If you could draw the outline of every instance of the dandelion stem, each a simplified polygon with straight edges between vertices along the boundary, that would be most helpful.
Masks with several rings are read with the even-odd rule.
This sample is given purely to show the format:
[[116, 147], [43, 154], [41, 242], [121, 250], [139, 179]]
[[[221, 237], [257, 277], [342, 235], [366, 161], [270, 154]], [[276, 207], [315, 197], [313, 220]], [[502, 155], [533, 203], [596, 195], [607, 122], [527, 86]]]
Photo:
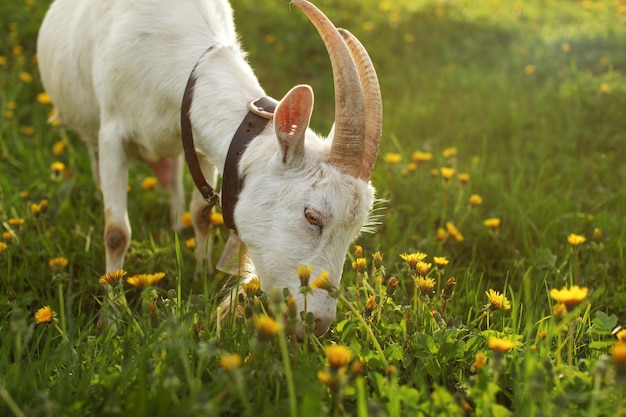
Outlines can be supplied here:
[[383, 351], [373, 332], [370, 327], [365, 321], [353, 305], [342, 295], [340, 295], [339, 298], [348, 308], [353, 314], [361, 324], [364, 329], [370, 338], [375, 348], [378, 353], [383, 364], [387, 369], [389, 366]]
[[289, 409], [291, 417], [297, 417], [298, 415], [296, 394], [295, 390], [293, 372], [292, 372], [288, 348], [284, 328], [281, 326], [279, 330], [278, 338], [281, 354], [283, 361], [283, 365], [287, 382], [288, 393], [289, 399]]

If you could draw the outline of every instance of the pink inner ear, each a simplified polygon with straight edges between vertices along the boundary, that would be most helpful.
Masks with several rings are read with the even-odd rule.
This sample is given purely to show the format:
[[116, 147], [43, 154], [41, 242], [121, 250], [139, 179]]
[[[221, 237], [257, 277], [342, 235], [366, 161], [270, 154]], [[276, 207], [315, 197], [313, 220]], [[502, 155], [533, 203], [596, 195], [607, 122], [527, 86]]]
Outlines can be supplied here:
[[294, 87], [283, 99], [279, 110], [275, 117], [279, 130], [284, 133], [290, 136], [294, 136], [300, 131], [306, 129], [308, 126], [312, 104], [312, 99], [309, 87]]

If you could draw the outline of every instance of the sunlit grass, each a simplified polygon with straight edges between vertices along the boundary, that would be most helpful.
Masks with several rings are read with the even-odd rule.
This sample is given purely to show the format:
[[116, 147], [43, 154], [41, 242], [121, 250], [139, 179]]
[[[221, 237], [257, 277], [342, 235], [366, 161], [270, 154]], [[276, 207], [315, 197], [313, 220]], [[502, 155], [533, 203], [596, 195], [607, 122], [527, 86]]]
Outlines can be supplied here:
[[[102, 200], [92, 177], [86, 147], [54, 117], [53, 104], [42, 89], [36, 67], [35, 38], [48, 2], [10, 2], [0, 11], [0, 332], [0, 415], [77, 415], [343, 415], [624, 415], [626, 380], [626, 337], [621, 329], [626, 312], [626, 168], [622, 162], [626, 119], [625, 5], [618, 1], [344, 1], [316, 1], [336, 23], [353, 31], [368, 49], [380, 75], [385, 108], [384, 133], [373, 179], [380, 201], [373, 223], [350, 250], [340, 289], [300, 266], [303, 295], [313, 287], [324, 289], [339, 300], [337, 318], [329, 333], [318, 339], [309, 331], [302, 342], [295, 339], [295, 324], [300, 315], [288, 293], [262, 294], [256, 280], [244, 287], [231, 316], [221, 317], [219, 304], [236, 280], [222, 273], [205, 274], [193, 283], [195, 243], [187, 214], [179, 237], [169, 229], [168, 198], [145, 167], [134, 164], [129, 179], [129, 210], [135, 230], [124, 270], [104, 275]], [[268, 93], [278, 98], [295, 83], [311, 83], [316, 93], [315, 129], [329, 131], [333, 112], [329, 62], [321, 42], [307, 21], [283, 2], [233, 1], [237, 23], [251, 62]], [[229, 234], [218, 211], [212, 215], [216, 259]]]

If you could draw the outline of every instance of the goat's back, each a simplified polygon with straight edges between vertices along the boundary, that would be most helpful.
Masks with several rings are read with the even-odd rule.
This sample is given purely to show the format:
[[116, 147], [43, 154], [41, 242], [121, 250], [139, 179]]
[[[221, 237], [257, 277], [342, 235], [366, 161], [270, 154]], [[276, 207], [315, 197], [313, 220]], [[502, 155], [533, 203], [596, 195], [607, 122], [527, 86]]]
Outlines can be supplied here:
[[56, 0], [51, 6], [41, 26], [38, 41], [38, 55], [40, 71], [45, 89], [51, 96], [63, 122], [80, 133], [86, 141], [95, 146], [100, 124], [103, 119], [114, 119], [141, 148], [179, 148], [171, 140], [177, 136], [181, 96], [188, 76], [195, 62], [208, 47], [217, 43], [231, 46], [239, 51], [230, 6], [226, 0]]

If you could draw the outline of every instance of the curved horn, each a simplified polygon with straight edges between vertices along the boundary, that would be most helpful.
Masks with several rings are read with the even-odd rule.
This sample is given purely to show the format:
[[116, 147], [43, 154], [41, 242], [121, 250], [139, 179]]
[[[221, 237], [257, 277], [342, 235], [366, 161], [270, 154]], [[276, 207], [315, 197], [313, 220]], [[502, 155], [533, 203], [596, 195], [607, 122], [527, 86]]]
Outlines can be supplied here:
[[365, 135], [363, 159], [358, 178], [369, 181], [375, 164], [382, 133], [382, 121], [383, 113], [382, 100], [378, 78], [372, 62], [366, 50], [358, 39], [347, 30], [340, 28], [338, 30], [349, 49], [358, 71], [361, 85], [363, 89], [365, 101]]
[[360, 83], [358, 73], [351, 55], [340, 34], [332, 23], [317, 7], [305, 0], [291, 0], [295, 5], [304, 12], [320, 34], [328, 52], [332, 66], [335, 92], [335, 132], [329, 158], [329, 163], [341, 168], [344, 172], [358, 179], [363, 159], [365, 126], [365, 106], [363, 92]]

